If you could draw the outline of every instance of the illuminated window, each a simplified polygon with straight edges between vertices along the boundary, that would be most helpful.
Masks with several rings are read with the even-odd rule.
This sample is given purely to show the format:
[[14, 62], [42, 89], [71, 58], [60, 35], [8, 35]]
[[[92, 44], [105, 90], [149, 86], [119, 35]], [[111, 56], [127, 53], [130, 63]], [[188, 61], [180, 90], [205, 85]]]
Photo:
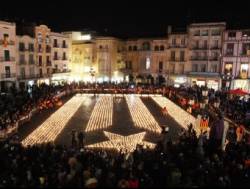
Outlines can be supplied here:
[[232, 73], [233, 67], [233, 63], [231, 62], [229, 62], [225, 64], [224, 74], [229, 75], [233, 74]]
[[146, 58], [146, 68], [147, 70], [150, 69], [150, 58]]
[[240, 68], [241, 74], [240, 72], [241, 78], [247, 78], [248, 74], [248, 67], [249, 67], [247, 63], [242, 63], [241, 66], [241, 70]]

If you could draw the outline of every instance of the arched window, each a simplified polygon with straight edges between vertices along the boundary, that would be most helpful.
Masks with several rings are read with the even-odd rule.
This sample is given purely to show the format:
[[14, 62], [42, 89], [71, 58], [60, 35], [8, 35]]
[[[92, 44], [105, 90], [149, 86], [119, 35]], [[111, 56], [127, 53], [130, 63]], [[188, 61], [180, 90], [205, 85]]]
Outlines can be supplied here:
[[133, 46], [133, 51], [137, 51], [137, 46]]
[[160, 47], [160, 51], [164, 51], [164, 46], [162, 44]]
[[155, 46], [155, 51], [159, 51], [159, 46]]
[[128, 50], [131, 51], [132, 51], [132, 46], [129, 46]]
[[142, 45], [142, 49], [146, 51], [149, 51], [150, 49], [150, 43], [148, 42], [144, 42]]

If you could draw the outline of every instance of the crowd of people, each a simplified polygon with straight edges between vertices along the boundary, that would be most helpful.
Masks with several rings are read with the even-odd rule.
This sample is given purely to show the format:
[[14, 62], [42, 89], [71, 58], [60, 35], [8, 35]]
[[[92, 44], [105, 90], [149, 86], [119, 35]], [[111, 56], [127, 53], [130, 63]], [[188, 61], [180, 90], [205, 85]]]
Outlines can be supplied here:
[[40, 112], [45, 109], [51, 108], [57, 105], [60, 105], [60, 99], [56, 98], [55, 97], [58, 92], [64, 90], [69, 86], [65, 85], [60, 85], [58, 86], [42, 84], [39, 87], [35, 85], [33, 86], [31, 91], [27, 90], [18, 91], [14, 90], [8, 93], [4, 93], [0, 95], [0, 113], [1, 111], [0, 120], [0, 133], [3, 133], [8, 130], [17, 127], [17, 122], [22, 118], [28, 116], [31, 111], [35, 108], [38, 108]]
[[81, 146], [69, 147], [51, 144], [51, 143], [34, 146], [30, 146], [26, 148], [22, 147], [18, 141], [13, 142], [9, 141], [0, 144], [0, 160], [2, 163], [0, 171], [0, 187], [58, 187], [62, 188], [67, 187], [85, 188], [106, 187], [132, 188], [163, 187], [244, 187], [249, 188], [250, 184], [250, 144], [246, 142], [245, 138], [238, 143], [233, 132], [229, 131], [227, 137], [229, 141], [224, 151], [220, 147], [220, 143], [216, 143], [217, 138], [212, 137], [213, 133], [209, 139], [204, 135], [197, 136], [191, 125], [188, 130], [182, 130], [177, 141], [168, 140], [166, 144], [159, 142], [154, 150], [146, 149], [138, 145], [135, 151], [129, 154], [123, 154], [100, 150], [91, 150]]

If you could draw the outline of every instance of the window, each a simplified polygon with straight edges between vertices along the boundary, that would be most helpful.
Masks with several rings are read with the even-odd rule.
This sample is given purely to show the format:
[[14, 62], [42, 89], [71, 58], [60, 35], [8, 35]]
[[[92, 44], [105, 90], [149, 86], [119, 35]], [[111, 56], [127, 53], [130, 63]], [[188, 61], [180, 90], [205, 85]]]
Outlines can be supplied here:
[[146, 60], [146, 68], [147, 70], [150, 69], [150, 58], [147, 57]]
[[201, 65], [200, 66], [200, 71], [202, 72], [206, 72], [206, 66], [207, 65], [203, 64]]
[[218, 40], [214, 40], [213, 43], [214, 45], [212, 46], [216, 49], [220, 48], [219, 47], [219, 41]]
[[40, 67], [39, 72], [41, 78], [43, 74], [43, 72], [41, 68]]
[[23, 78], [25, 78], [25, 69], [26, 68], [22, 67], [20, 69], [20, 76]]
[[211, 32], [212, 36], [217, 36], [221, 35], [221, 33], [219, 29], [213, 29]]
[[38, 46], [38, 51], [41, 52], [42, 52], [42, 45], [40, 43]]
[[184, 46], [185, 44], [185, 38], [182, 38], [181, 41], [181, 45]]
[[48, 56], [46, 56], [46, 62], [47, 66], [50, 66], [50, 57]]
[[129, 46], [128, 49], [130, 51], [132, 51], [132, 46]]
[[46, 44], [49, 44], [50, 43], [50, 39], [48, 35], [46, 35]]
[[174, 37], [172, 40], [172, 45], [175, 46], [176, 44], [176, 39]]
[[35, 74], [35, 72], [34, 67], [30, 67], [29, 69], [30, 75], [31, 76], [33, 77]]
[[137, 46], [133, 46], [133, 51], [137, 51]]
[[184, 61], [185, 57], [185, 51], [180, 51], [180, 61]]
[[194, 48], [197, 49], [199, 48], [199, 41], [197, 41], [199, 40], [195, 41]]
[[250, 43], [243, 43], [242, 50], [242, 55], [247, 55], [247, 51], [250, 50]]
[[204, 47], [203, 45], [204, 49], [206, 49], [208, 48], [208, 44], [207, 40], [204, 40]]
[[34, 56], [35, 55], [31, 54], [29, 56], [29, 62], [30, 64], [34, 64]]
[[208, 30], [202, 30], [201, 33], [202, 36], [208, 36]]
[[226, 49], [226, 55], [233, 55], [234, 49], [234, 43], [228, 43]]
[[5, 61], [10, 61], [10, 54], [9, 50], [4, 50], [4, 55]]
[[66, 52], [63, 52], [63, 60], [66, 60]]
[[132, 69], [132, 61], [129, 61], [128, 64], [128, 68], [131, 69]]
[[68, 47], [66, 45], [66, 41], [64, 40], [63, 39], [63, 43], [62, 47], [64, 48]]
[[228, 75], [232, 75], [233, 67], [233, 63], [231, 62], [227, 62], [225, 63], [224, 74]]
[[195, 30], [194, 32], [194, 36], [199, 36], [200, 34], [200, 30]]
[[142, 45], [142, 49], [145, 51], [150, 51], [151, 47], [150, 49], [150, 43], [148, 42], [144, 42]]
[[155, 46], [155, 51], [159, 51], [159, 46]]
[[21, 64], [25, 64], [25, 58], [24, 54], [20, 54], [20, 58], [19, 56], [20, 60], [19, 59], [20, 63]]
[[10, 78], [11, 77], [10, 66], [5, 66], [5, 70], [6, 78]]
[[160, 46], [160, 51], [164, 51], [164, 49], [165, 49], [163, 45]]
[[47, 74], [50, 74], [50, 68], [47, 68]]
[[198, 65], [196, 64], [192, 64], [192, 71], [194, 72], [198, 72]]
[[54, 52], [54, 60], [58, 60], [58, 53], [56, 52]]
[[25, 49], [25, 44], [22, 42], [20, 42], [19, 45], [19, 51], [24, 51]]
[[175, 51], [171, 51], [171, 61], [175, 61]]
[[52, 46], [57, 47], [58, 47], [57, 39], [54, 39], [54, 45]]
[[242, 32], [242, 36], [245, 37], [250, 37], [250, 30], [246, 30]]
[[34, 44], [33, 43], [29, 43], [29, 51], [33, 52], [34, 50]]
[[99, 49], [102, 49], [103, 48], [101, 44], [99, 47]]
[[7, 40], [9, 36], [9, 34], [5, 34], [7, 33], [3, 34], [4, 41], [5, 40]]
[[42, 40], [42, 35], [39, 31], [38, 36], [38, 43], [42, 43], [43, 39]]
[[162, 72], [163, 68], [163, 62], [161, 60], [159, 63], [159, 72]]
[[39, 56], [39, 66], [42, 66], [42, 56]]
[[235, 38], [236, 36], [236, 32], [230, 31], [232, 32], [228, 32], [228, 37], [231, 38]]
[[240, 75], [242, 79], [246, 79], [248, 76], [248, 69], [249, 67], [247, 63], [241, 63], [240, 71]]
[[211, 72], [215, 73], [216, 71], [217, 73], [217, 65], [211, 65]]

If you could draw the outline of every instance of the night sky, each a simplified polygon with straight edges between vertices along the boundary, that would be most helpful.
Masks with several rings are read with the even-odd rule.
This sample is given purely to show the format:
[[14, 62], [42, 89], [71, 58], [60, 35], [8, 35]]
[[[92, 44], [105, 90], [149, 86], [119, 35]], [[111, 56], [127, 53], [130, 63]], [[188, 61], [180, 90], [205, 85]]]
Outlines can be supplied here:
[[[49, 25], [53, 31], [67, 31], [89, 29], [105, 34], [124, 38], [131, 37], [156, 37], [166, 35], [167, 25], [172, 25], [177, 30], [185, 29], [186, 24], [192, 22], [197, 22], [226, 21], [228, 24], [228, 28], [250, 28], [250, 2], [246, 0], [243, 1], [239, 0], [235, 1], [223, 0], [208, 0], [206, 1], [202, 0], [198, 1], [184, 0], [161, 1], [155, 0], [118, 0], [114, 1], [106, 0], [99, 1], [89, 0], [58, 0], [28, 1], [24, 0], [14, 1], [8, 0], [1, 2], [0, 10], [0, 20], [10, 19], [12, 21], [20, 21], [41, 23]], [[14, 2], [15, 7], [12, 6]]]

